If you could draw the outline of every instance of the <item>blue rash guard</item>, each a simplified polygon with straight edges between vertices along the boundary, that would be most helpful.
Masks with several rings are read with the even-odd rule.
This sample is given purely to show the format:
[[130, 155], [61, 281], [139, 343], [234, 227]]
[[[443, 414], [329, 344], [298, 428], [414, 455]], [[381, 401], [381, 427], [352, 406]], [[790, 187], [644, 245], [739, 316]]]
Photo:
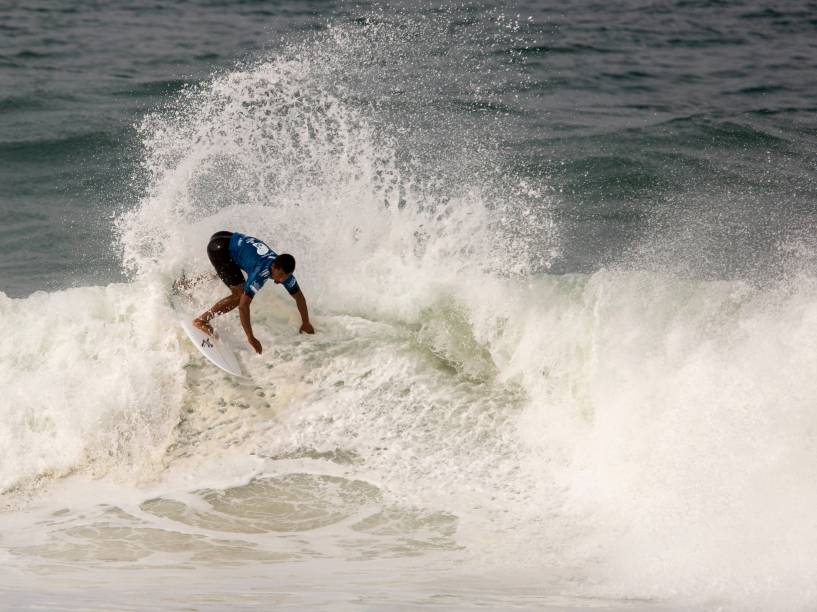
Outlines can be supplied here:
[[[230, 240], [229, 249], [230, 255], [234, 262], [248, 275], [244, 287], [244, 293], [253, 298], [270, 277], [270, 267], [278, 255], [259, 239], [236, 232], [234, 232]], [[281, 283], [291, 295], [298, 293], [300, 289], [294, 275], [291, 274]]]

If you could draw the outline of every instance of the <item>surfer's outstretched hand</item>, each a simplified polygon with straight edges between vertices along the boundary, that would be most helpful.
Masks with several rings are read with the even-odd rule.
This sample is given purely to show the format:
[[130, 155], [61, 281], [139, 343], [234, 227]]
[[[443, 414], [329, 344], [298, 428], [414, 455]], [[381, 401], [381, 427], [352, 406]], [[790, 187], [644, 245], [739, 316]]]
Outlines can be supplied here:
[[258, 354], [262, 354], [262, 346], [258, 339], [253, 336], [249, 338], [248, 337], [248, 341]]
[[299, 330], [299, 333], [303, 333], [314, 334], [314, 329], [310, 323], [306, 322], [301, 324], [301, 326]]

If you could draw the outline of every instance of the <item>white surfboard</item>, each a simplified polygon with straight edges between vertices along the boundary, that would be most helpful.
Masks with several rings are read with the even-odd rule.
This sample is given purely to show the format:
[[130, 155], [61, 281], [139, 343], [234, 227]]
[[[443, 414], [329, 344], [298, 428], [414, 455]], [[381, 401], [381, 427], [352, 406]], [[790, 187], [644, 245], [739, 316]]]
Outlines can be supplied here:
[[240, 365], [235, 355], [226, 343], [213, 336], [207, 334], [194, 326], [190, 320], [184, 319], [179, 321], [187, 335], [202, 355], [203, 355], [212, 363], [221, 369], [233, 375], [239, 376], [243, 376]]

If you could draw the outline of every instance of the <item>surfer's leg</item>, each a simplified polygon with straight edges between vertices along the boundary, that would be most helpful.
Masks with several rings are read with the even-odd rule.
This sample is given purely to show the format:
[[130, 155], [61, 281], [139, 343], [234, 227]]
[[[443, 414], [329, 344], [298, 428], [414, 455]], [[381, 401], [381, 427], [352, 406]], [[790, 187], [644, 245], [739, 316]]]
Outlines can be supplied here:
[[207, 246], [207, 253], [210, 261], [219, 277], [232, 291], [235, 285], [239, 285], [244, 283], [244, 276], [238, 264], [233, 260], [229, 250], [229, 246], [232, 234], [231, 232], [222, 231], [213, 235]]
[[233, 260], [229, 253], [229, 244], [232, 233], [224, 231], [213, 235], [208, 243], [207, 250], [208, 257], [220, 278], [230, 289], [231, 295], [220, 300], [208, 310], [192, 321], [194, 325], [206, 333], [213, 335], [213, 329], [208, 323], [213, 317], [230, 311], [238, 306], [243, 288], [244, 276], [240, 268]]
[[243, 288], [243, 284], [238, 284], [230, 287], [231, 295], [222, 299], [217, 302], [209, 309], [193, 320], [193, 325], [205, 332], [211, 335], [214, 333], [212, 328], [208, 322], [216, 316], [229, 312], [238, 306]]

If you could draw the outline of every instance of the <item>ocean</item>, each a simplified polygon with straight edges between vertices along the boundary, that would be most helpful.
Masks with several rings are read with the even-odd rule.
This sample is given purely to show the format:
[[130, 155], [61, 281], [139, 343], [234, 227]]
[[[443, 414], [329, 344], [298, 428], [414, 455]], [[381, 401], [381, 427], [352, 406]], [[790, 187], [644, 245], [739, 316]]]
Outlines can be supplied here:
[[[531, 2], [156, 1], [8, 1], [0, 6], [0, 600], [7, 610], [814, 610], [817, 602], [817, 202], [817, 3], [699, 0]], [[208, 237], [223, 229], [255, 235], [279, 252], [292, 252], [316, 334], [299, 334], [300, 316], [288, 293], [270, 283], [252, 302], [253, 329], [265, 349], [259, 356], [248, 346], [235, 311], [214, 321], [219, 334], [234, 347], [248, 376], [232, 378], [204, 360], [177, 324], [227, 295], [205, 255]], [[179, 293], [176, 280], [202, 278]]]

